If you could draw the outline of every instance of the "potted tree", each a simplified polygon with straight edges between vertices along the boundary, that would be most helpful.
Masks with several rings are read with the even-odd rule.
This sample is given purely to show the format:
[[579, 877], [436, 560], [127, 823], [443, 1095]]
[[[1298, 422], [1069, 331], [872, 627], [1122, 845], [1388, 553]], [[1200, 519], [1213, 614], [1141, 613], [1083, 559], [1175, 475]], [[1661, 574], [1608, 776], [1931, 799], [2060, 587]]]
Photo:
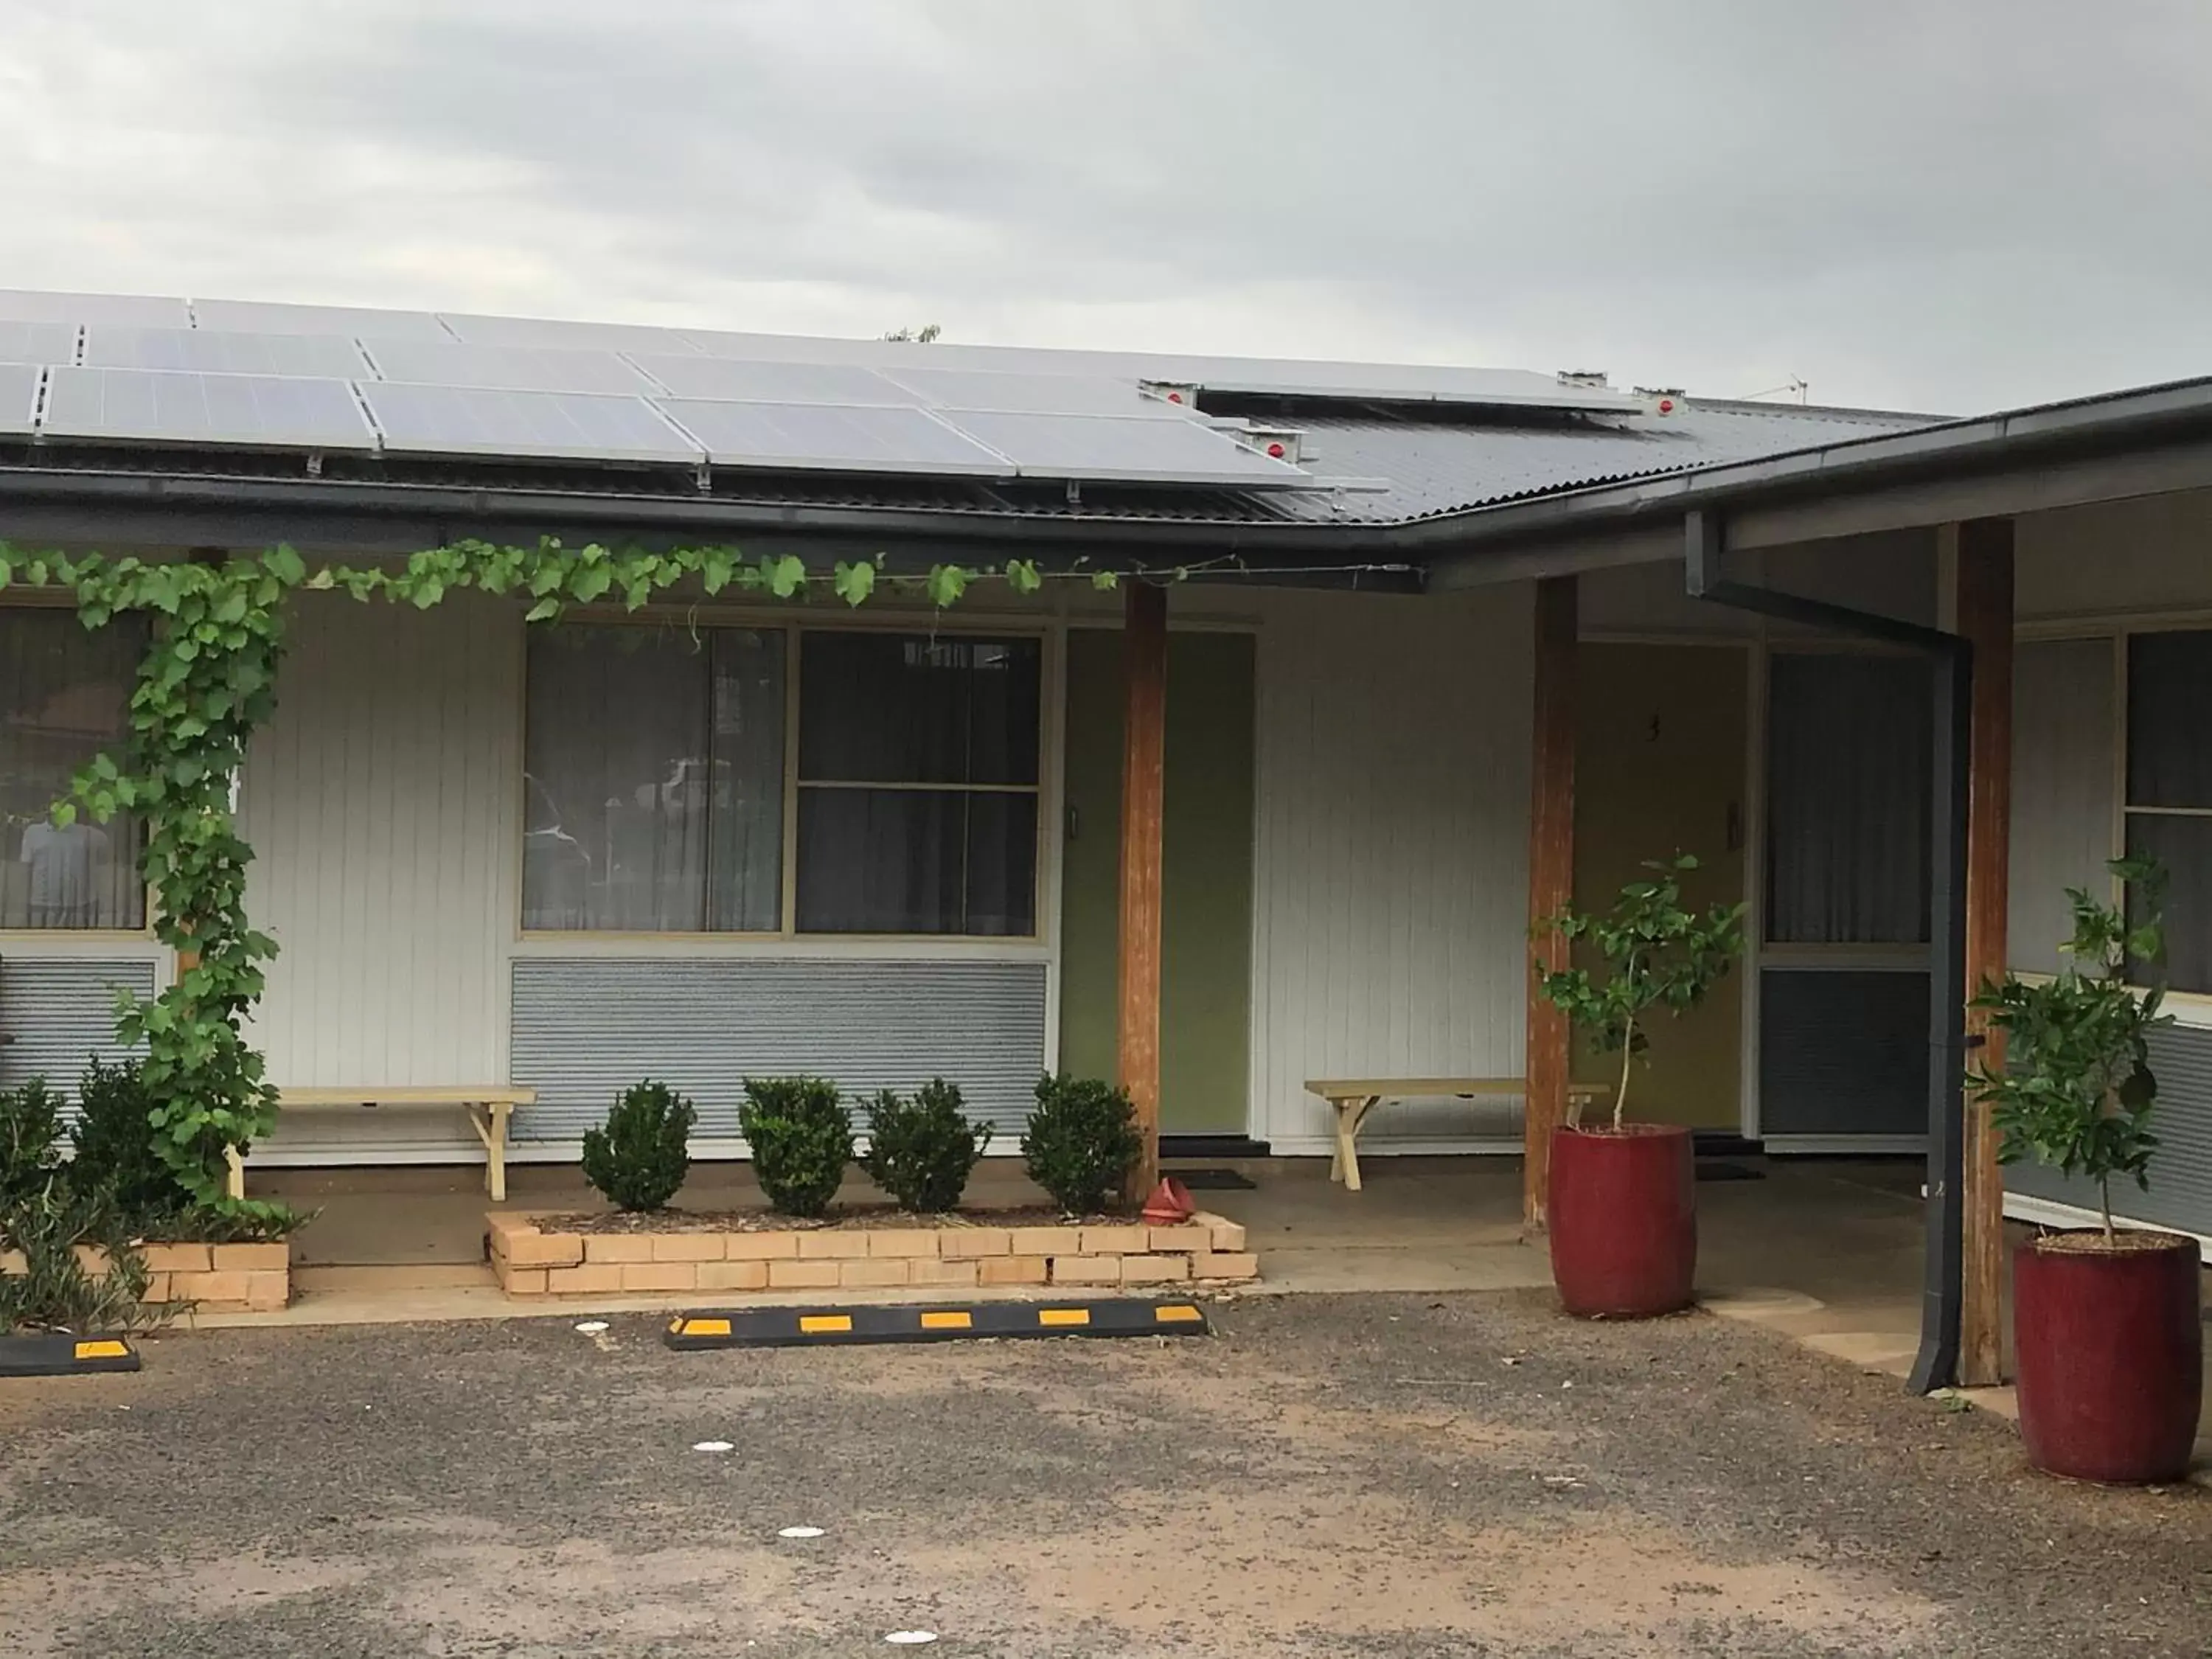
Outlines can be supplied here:
[[2153, 1483], [2179, 1478], [2189, 1464], [2201, 1406], [2200, 1251], [2193, 1237], [2114, 1226], [2110, 1186], [2120, 1176], [2148, 1190], [2148, 1164], [2158, 1143], [2148, 1125], [2157, 1096], [2147, 1038], [2162, 1023], [2160, 989], [2130, 987], [2130, 965], [2155, 965], [2161, 955], [2162, 872], [2154, 860], [2126, 858], [2108, 866], [2125, 895], [2121, 907], [2069, 889], [2074, 929], [2057, 975], [2032, 981], [2009, 975], [1975, 1000], [2003, 1044], [1968, 1080], [1976, 1098], [1990, 1104], [2003, 1163], [2033, 1160], [2095, 1183], [2102, 1224], [2094, 1229], [2045, 1232], [2018, 1245], [2014, 1260], [2017, 1394], [2022, 1436], [2032, 1463], [2051, 1473], [2101, 1483]]
[[1599, 966], [1536, 967], [1538, 991], [1620, 1065], [1609, 1124], [1585, 1126], [1577, 1099], [1552, 1142], [1547, 1198], [1553, 1279], [1567, 1311], [1589, 1317], [1644, 1317], [1675, 1311], [1690, 1302], [1697, 1255], [1691, 1132], [1680, 1125], [1627, 1123], [1624, 1117], [1635, 1064], [1648, 1048], [1650, 1025], [1657, 1016], [1675, 1017], [1696, 1006], [1728, 971], [1741, 947], [1742, 904], [1692, 910], [1681, 902], [1681, 878], [1698, 867], [1694, 855], [1679, 854], [1670, 860], [1646, 860], [1649, 876], [1624, 886], [1609, 912], [1596, 915], [1569, 908], [1538, 924], [1538, 934], [1553, 933], [1595, 955]]

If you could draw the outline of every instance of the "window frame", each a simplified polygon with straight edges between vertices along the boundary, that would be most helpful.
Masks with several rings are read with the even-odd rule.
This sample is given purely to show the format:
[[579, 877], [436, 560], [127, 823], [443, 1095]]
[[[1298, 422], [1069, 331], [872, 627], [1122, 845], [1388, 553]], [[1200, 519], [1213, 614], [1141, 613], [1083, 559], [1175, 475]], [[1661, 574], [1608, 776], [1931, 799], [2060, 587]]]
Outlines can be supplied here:
[[[2198, 616], [2163, 620], [2158, 627], [2122, 623], [2110, 633], [2114, 681], [2113, 820], [2110, 856], [2125, 858], [2134, 821], [2147, 818], [2212, 819], [2212, 805], [2186, 806], [2137, 804], [2133, 801], [2134, 667], [2135, 644], [2139, 638], [2179, 634], [2203, 635], [2208, 650], [2212, 650], [2212, 621]], [[2200, 987], [2167, 987], [2167, 997], [2212, 1014], [2212, 981]], [[2110, 880], [2111, 903], [2125, 905], [2124, 884], [2116, 877]], [[2131, 974], [2128, 982], [2134, 989], [2147, 990], [2151, 987]]]
[[[15, 928], [0, 926], [0, 954], [62, 955], [76, 953], [79, 945], [112, 948], [119, 945], [147, 945], [155, 940], [156, 896], [151, 884], [142, 882], [142, 924], [136, 927], [71, 927]], [[11, 590], [0, 599], [0, 611], [20, 612], [35, 611], [62, 613], [75, 623], [77, 610], [73, 596], [48, 590], [28, 589]]]
[[[580, 606], [561, 620], [580, 626], [687, 627], [738, 629], [783, 635], [784, 714], [779, 926], [775, 930], [696, 930], [534, 929], [523, 926], [523, 870], [519, 848], [528, 769], [529, 652], [521, 652], [517, 722], [514, 939], [526, 953], [571, 954], [651, 948], [710, 953], [724, 947], [776, 947], [790, 954], [836, 954], [857, 949], [878, 954], [988, 951], [1032, 956], [1050, 946], [1059, 872], [1053, 861], [1052, 812], [1059, 793], [1060, 633], [1051, 620], [1030, 613], [974, 613], [958, 618], [906, 611], [805, 620], [748, 609], [718, 611], [651, 605], [635, 611]], [[933, 793], [1029, 794], [1037, 802], [1031, 928], [1021, 933], [818, 932], [797, 927], [801, 663], [806, 635], [862, 633], [1036, 641], [1040, 650], [1036, 782], [1024, 785], [810, 784], [805, 787], [897, 788]]]

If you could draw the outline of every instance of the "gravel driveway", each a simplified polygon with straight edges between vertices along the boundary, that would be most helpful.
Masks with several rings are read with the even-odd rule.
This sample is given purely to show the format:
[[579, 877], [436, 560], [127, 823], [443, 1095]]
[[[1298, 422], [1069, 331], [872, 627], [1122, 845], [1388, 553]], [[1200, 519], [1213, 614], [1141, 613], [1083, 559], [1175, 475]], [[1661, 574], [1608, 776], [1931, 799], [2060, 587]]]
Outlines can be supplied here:
[[1853, 1655], [2156, 1656], [2212, 1654], [2212, 1492], [2110, 1493], [2028, 1475], [2008, 1426], [1919, 1400], [1753, 1328], [1692, 1316], [1639, 1327], [1574, 1325], [1529, 1296], [1244, 1298], [1218, 1310], [1218, 1338], [670, 1354], [649, 1320], [622, 1317], [595, 1338], [563, 1319], [418, 1328], [230, 1331], [154, 1340], [143, 1375], [0, 1384], [0, 1650], [12, 1656], [341, 1659], [347, 1656], [802, 1656], [884, 1653], [890, 1632], [935, 1632], [935, 1655], [1052, 1656]]

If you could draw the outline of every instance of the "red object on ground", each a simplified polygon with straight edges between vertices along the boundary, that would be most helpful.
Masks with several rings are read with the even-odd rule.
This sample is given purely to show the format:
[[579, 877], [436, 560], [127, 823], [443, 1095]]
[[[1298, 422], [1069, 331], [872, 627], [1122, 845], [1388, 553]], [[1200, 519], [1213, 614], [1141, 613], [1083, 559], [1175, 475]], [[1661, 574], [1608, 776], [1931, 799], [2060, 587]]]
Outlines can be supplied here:
[[1162, 1179], [1143, 1207], [1142, 1217], [1146, 1222], [1162, 1225], [1174, 1225], [1188, 1221], [1195, 1212], [1196, 1206], [1183, 1185], [1171, 1177]]
[[1634, 1124], [1620, 1129], [1557, 1129], [1552, 1145], [1548, 1204], [1552, 1266], [1555, 1285], [1567, 1312], [1587, 1317], [1648, 1317], [1679, 1310], [1692, 1301], [1697, 1248], [1692, 1149], [1690, 1130], [1680, 1126]]
[[2201, 1407], [2203, 1369], [2199, 1247], [2194, 1239], [2159, 1233], [2159, 1246], [2118, 1251], [2039, 1249], [2034, 1239], [2018, 1246], [2014, 1259], [2018, 1402], [2021, 1432], [2032, 1463], [2050, 1473], [2104, 1484], [2149, 1484], [2180, 1480], [2188, 1469]]

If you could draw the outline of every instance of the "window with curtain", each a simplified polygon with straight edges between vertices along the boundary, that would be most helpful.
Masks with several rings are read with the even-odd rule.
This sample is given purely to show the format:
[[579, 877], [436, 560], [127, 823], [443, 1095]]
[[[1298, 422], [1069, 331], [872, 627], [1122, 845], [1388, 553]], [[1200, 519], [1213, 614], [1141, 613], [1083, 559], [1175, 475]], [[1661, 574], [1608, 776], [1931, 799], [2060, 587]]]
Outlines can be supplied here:
[[1766, 939], [1776, 944], [1917, 944], [1929, 939], [1933, 690], [1930, 666], [1917, 656], [1778, 653], [1771, 662], [1768, 752]]
[[565, 625], [531, 629], [528, 647], [523, 917], [526, 929], [668, 933], [775, 931], [781, 927], [785, 712], [784, 635], [779, 630]]
[[137, 817], [121, 814], [104, 825], [81, 820], [64, 829], [51, 823], [51, 806], [67, 789], [74, 773], [100, 752], [118, 748], [127, 732], [129, 704], [144, 636], [143, 627], [124, 619], [88, 632], [72, 610], [0, 609], [0, 929], [142, 929], [146, 924], [146, 890], [139, 871], [140, 826]]
[[807, 631], [800, 645], [796, 924], [799, 932], [1024, 936], [1036, 933], [1042, 650], [1036, 639]]
[[2163, 981], [2176, 990], [2212, 992], [2212, 730], [2203, 718], [2212, 696], [2212, 631], [2133, 635], [2127, 641], [2125, 849], [2130, 856], [2154, 856], [2167, 873]]

